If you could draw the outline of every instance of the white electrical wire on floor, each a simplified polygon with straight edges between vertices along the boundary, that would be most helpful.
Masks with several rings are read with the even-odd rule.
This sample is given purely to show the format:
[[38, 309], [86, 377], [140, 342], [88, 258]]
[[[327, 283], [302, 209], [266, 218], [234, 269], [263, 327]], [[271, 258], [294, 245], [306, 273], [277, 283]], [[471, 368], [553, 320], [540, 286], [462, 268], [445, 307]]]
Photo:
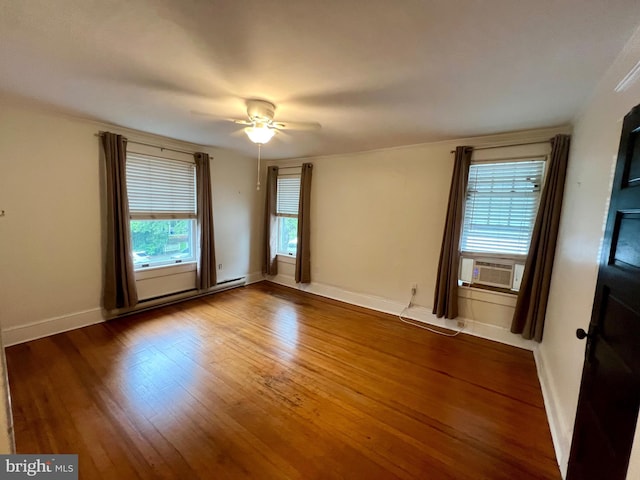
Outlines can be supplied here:
[[436, 334], [448, 337], [456, 337], [464, 330], [464, 326], [454, 333], [450, 334], [433, 329], [428, 327], [403, 318], [404, 313], [408, 310], [413, 306], [413, 301], [416, 293], [416, 289], [412, 287], [412, 293], [411, 298], [407, 306], [403, 309], [399, 315], [399, 319], [403, 322], [412, 326], [423, 329]]

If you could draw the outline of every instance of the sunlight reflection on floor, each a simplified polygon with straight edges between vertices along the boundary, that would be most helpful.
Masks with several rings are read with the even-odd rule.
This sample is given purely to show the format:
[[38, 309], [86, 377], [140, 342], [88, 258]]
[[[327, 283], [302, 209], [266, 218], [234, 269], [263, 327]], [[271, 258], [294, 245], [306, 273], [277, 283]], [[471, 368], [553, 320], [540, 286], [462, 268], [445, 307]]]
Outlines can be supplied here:
[[125, 401], [135, 412], [149, 419], [159, 414], [176, 413], [190, 405], [194, 398], [188, 392], [198, 383], [197, 362], [199, 338], [198, 330], [193, 327], [149, 336], [141, 336], [139, 341], [126, 350], [121, 358], [114, 380], [120, 384]]
[[278, 314], [274, 316], [272, 324], [277, 337], [283, 349], [278, 352], [281, 359], [292, 360], [296, 356], [298, 345], [298, 334], [299, 322], [296, 310], [292, 305], [286, 305], [279, 308]]

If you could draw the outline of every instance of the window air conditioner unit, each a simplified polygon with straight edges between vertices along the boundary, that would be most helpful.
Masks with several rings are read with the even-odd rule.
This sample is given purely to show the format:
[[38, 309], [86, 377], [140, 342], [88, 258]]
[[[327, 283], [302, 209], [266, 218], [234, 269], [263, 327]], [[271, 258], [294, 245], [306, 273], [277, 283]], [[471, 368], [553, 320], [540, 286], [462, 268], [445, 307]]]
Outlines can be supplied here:
[[514, 262], [506, 260], [492, 259], [475, 259], [474, 263], [471, 283], [509, 289], [512, 289], [513, 284]]

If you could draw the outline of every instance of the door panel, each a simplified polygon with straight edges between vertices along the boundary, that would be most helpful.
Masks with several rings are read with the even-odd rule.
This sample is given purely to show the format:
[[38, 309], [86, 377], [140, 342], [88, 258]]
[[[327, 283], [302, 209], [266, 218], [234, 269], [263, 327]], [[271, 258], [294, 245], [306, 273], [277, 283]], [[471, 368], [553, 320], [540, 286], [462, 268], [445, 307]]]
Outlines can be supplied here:
[[623, 178], [623, 185], [627, 186], [640, 183], [640, 131], [636, 130], [632, 130], [629, 136], [629, 140], [627, 148], [628, 154], [627, 154], [630, 158], [625, 170]]
[[625, 480], [640, 403], [640, 107], [635, 107], [625, 118], [623, 126], [594, 302], [585, 351], [585, 359], [567, 476], [568, 480]]
[[605, 346], [611, 348], [628, 369], [636, 372], [640, 370], [640, 357], [637, 353], [637, 346], [628, 341], [628, 336], [640, 337], [640, 322], [638, 322], [639, 313], [633, 310], [618, 299], [614, 295], [609, 295], [607, 301], [609, 305], [605, 312], [606, 317], [601, 323], [602, 330], [601, 335]]
[[614, 263], [621, 262], [640, 269], [640, 242], [637, 241], [640, 237], [640, 213], [619, 213], [616, 227], [617, 233], [617, 242], [614, 242], [615, 249], [613, 251]]

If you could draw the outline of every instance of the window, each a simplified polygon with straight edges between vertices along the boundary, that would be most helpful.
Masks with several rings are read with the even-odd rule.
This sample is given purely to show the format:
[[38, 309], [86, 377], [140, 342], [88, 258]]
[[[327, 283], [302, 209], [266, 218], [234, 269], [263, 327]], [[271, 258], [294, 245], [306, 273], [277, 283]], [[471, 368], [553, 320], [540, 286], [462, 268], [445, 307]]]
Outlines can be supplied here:
[[512, 256], [526, 256], [535, 220], [544, 173], [544, 159], [537, 158], [524, 161], [512, 161], [477, 163], [470, 166], [463, 224], [461, 238], [461, 251], [465, 253], [485, 253]]
[[133, 262], [136, 270], [151, 267], [163, 266], [195, 261], [196, 198], [195, 183], [195, 164], [186, 162], [136, 154], [128, 154], [126, 168], [129, 203]]
[[279, 175], [277, 179], [277, 190], [276, 215], [278, 218], [278, 232], [277, 253], [283, 255], [295, 256], [297, 252], [297, 238], [298, 214], [300, 187], [300, 175]]

